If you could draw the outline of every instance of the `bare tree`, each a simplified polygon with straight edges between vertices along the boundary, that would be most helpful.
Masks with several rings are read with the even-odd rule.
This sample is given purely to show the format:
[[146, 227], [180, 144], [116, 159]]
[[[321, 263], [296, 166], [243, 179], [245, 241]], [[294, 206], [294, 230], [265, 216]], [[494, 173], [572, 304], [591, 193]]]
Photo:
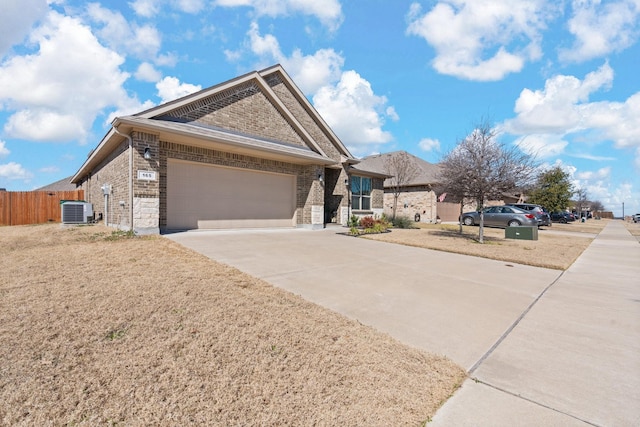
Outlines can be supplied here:
[[487, 120], [483, 120], [470, 135], [464, 139], [450, 152], [446, 155], [441, 163], [440, 182], [449, 193], [461, 199], [470, 199], [476, 201], [480, 214], [479, 242], [483, 243], [484, 225], [483, 209], [486, 202], [492, 199], [502, 199], [504, 194], [530, 184], [534, 176], [535, 165], [531, 156], [522, 152], [516, 146], [506, 147], [497, 142], [497, 134], [495, 130]]
[[389, 181], [393, 194], [393, 199], [392, 218], [394, 221], [396, 217], [397, 203], [398, 199], [403, 187], [412, 181], [418, 175], [419, 171], [418, 167], [409, 154], [403, 151], [390, 155], [385, 159], [384, 164], [385, 173], [390, 176]]
[[592, 213], [596, 213], [601, 214], [604, 210], [605, 208], [602, 202], [598, 200], [594, 200], [590, 202], [590, 209]]
[[583, 216], [583, 212], [586, 207], [588, 200], [587, 192], [586, 190], [582, 188], [578, 188], [575, 192], [576, 198], [575, 202], [576, 206], [576, 209], [578, 213], [580, 218], [584, 217]]

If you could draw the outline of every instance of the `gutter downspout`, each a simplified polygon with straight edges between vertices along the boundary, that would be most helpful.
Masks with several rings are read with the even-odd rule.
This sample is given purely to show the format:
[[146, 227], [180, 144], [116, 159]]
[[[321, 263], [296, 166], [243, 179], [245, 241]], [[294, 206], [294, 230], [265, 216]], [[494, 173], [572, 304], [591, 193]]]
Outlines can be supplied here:
[[129, 217], [130, 227], [130, 231], [133, 232], [134, 231], [133, 220], [133, 161], [133, 142], [131, 136], [121, 133], [115, 126], [111, 126], [113, 127], [115, 133], [127, 139], [129, 143], [129, 174], [128, 185], [130, 213]]

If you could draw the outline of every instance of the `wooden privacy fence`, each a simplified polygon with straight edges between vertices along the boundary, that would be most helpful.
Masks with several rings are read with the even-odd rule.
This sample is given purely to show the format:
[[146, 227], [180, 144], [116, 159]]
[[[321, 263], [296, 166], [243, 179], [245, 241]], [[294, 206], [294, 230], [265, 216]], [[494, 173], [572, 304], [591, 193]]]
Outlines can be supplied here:
[[44, 191], [14, 192], [0, 191], [0, 226], [21, 225], [34, 224], [52, 222], [61, 222], [61, 211], [60, 202], [63, 200], [83, 200], [84, 196], [84, 190], [75, 190], [73, 191]]
[[456, 222], [459, 220], [460, 212], [460, 203], [441, 202], [437, 202], [437, 214], [440, 218], [441, 221], [446, 222]]

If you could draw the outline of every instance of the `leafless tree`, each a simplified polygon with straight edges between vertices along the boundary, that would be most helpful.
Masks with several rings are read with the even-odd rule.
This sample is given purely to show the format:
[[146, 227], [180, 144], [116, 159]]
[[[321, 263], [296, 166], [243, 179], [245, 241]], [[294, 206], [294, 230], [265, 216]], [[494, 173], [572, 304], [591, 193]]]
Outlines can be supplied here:
[[419, 171], [418, 167], [411, 157], [407, 152], [400, 152], [396, 154], [390, 155], [385, 159], [384, 164], [385, 173], [390, 176], [389, 181], [393, 194], [392, 220], [396, 218], [397, 202], [400, 194], [404, 186], [405, 186], [418, 176]]
[[446, 155], [441, 163], [440, 182], [448, 193], [461, 199], [474, 200], [477, 204], [480, 214], [479, 241], [483, 244], [484, 230], [484, 222], [483, 207], [488, 200], [495, 200], [502, 199], [505, 193], [511, 192], [531, 183], [535, 172], [535, 165], [532, 157], [519, 150], [516, 146], [506, 147], [497, 141], [497, 132], [487, 120], [482, 120], [478, 126], [450, 152]]
[[586, 190], [582, 188], [578, 188], [575, 192], [576, 198], [575, 202], [576, 206], [576, 209], [578, 213], [580, 218], [582, 218], [584, 214], [583, 213], [588, 203], [588, 199], [587, 192]]

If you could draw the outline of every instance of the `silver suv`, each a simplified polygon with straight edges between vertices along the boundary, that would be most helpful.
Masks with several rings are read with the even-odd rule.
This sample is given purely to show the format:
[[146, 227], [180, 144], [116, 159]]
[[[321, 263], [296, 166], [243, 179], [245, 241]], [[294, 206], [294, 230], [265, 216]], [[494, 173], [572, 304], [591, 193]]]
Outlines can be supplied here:
[[529, 211], [535, 215], [538, 221], [538, 226], [551, 226], [552, 224], [551, 218], [548, 212], [546, 212], [542, 206], [536, 204], [520, 203], [510, 203], [505, 206], [513, 206], [524, 210]]

